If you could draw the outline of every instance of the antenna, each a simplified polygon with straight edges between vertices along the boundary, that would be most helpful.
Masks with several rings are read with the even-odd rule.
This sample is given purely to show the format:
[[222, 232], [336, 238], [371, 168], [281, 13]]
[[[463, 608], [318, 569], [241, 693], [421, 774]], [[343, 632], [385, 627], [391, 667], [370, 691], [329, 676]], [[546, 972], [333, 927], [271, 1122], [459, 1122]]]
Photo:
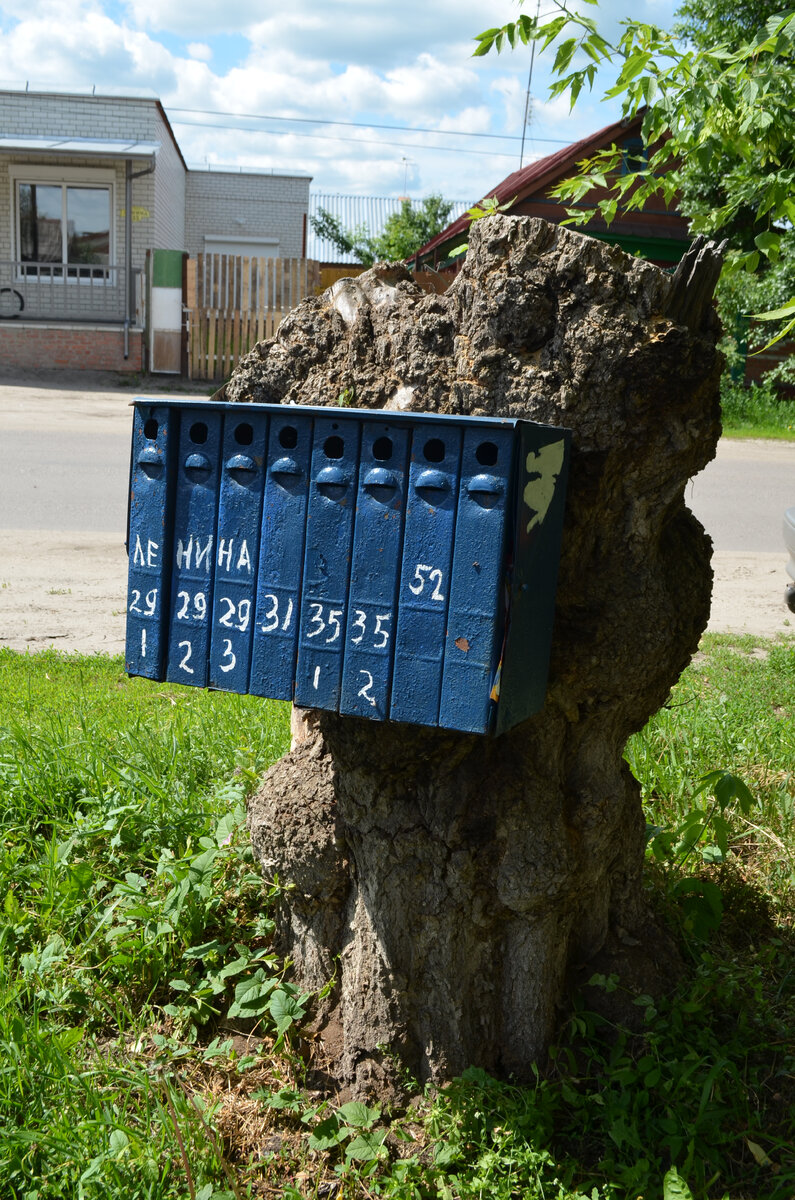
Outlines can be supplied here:
[[[530, 115], [531, 93], [531, 86], [533, 71], [536, 42], [534, 38], [531, 49], [531, 55], [527, 85], [520, 153], [520, 160], [519, 169], [521, 170], [523, 163], [523, 158], [527, 125]], [[537, 4], [535, 22], [537, 28], [540, 15], [540, 0], [537, 0]]]

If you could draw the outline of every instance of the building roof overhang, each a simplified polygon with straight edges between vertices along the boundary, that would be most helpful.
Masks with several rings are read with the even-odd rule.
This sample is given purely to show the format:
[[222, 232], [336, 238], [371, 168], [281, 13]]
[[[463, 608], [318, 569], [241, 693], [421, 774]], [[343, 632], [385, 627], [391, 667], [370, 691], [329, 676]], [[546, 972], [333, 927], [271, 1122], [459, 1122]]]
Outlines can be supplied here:
[[25, 153], [55, 158], [63, 156], [143, 160], [153, 160], [160, 149], [160, 142], [123, 139], [100, 139], [76, 137], [0, 135], [0, 153]]

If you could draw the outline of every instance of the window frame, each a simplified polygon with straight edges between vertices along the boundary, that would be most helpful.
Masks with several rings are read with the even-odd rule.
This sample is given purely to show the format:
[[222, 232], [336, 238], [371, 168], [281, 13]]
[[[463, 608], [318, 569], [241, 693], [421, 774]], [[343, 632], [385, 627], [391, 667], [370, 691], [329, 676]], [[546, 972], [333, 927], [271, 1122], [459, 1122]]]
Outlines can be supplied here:
[[[13, 164], [9, 170], [13, 256], [17, 281], [35, 280], [58, 283], [96, 286], [116, 284], [116, 196], [117, 178], [115, 170], [104, 168]], [[64, 260], [59, 263], [23, 263], [21, 252], [22, 239], [21, 224], [20, 185], [60, 186], [62, 192], [62, 223], [66, 221], [66, 189], [89, 187], [107, 191], [109, 206], [109, 248], [107, 265], [71, 264]], [[64, 225], [62, 254], [67, 254], [67, 231]], [[35, 271], [25, 270], [34, 266]]]

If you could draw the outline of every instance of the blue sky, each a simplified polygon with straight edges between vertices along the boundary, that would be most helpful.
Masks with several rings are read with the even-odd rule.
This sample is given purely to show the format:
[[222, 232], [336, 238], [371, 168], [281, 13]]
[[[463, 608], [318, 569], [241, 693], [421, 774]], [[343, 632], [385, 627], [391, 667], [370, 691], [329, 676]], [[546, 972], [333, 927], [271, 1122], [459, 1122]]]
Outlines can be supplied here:
[[[268, 0], [128, 0], [0, 0], [0, 85], [149, 92], [160, 97], [188, 163], [287, 169], [312, 175], [314, 192], [420, 197], [436, 191], [452, 199], [475, 201], [518, 166], [530, 50], [472, 59], [475, 33], [514, 18], [520, 7], [512, 0], [483, 4], [481, 0], [291, 0], [290, 7]], [[549, 58], [536, 54], [532, 85], [533, 111], [525, 147], [525, 164], [617, 118], [618, 109], [584, 96], [572, 115], [565, 100], [548, 101]], [[589, 10], [609, 29], [625, 14], [670, 26], [675, 5], [669, 0], [638, 0], [633, 9], [613, 0]], [[553, 6], [542, 0], [542, 14]], [[524, 11], [535, 12], [535, 0]]]

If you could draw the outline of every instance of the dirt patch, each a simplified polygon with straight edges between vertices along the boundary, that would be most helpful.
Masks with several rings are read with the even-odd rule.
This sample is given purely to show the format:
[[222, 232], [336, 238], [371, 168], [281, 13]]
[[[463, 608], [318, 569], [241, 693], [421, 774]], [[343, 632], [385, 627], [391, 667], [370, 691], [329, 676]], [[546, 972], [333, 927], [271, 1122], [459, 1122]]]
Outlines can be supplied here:
[[[51, 533], [43, 531], [0, 531], [0, 645], [19, 651], [33, 651], [53, 646], [68, 652], [121, 654], [124, 650], [127, 566], [126, 551], [118, 535], [98, 533]], [[784, 568], [786, 553], [778, 554], [715, 553], [713, 560], [715, 576], [709, 631], [770, 637], [795, 633], [795, 618], [782, 601], [787, 578]]]

